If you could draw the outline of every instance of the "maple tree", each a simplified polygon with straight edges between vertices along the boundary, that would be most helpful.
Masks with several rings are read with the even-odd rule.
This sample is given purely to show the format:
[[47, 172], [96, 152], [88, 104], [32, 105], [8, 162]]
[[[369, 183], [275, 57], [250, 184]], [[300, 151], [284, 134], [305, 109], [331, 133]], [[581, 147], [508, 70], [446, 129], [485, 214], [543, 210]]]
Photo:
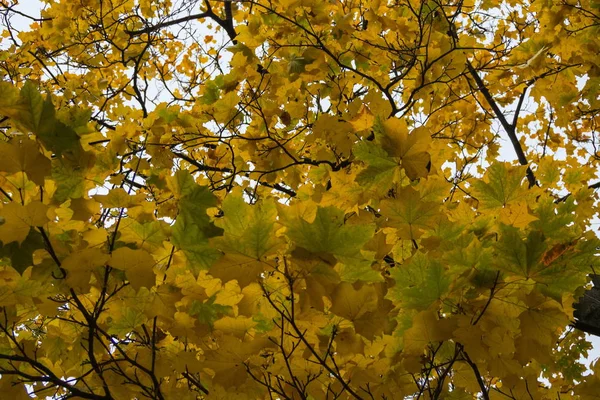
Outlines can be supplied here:
[[[0, 100], [0, 194], [0, 388], [9, 398], [154, 399], [337, 399], [473, 399], [596, 399], [600, 363], [590, 375], [580, 360], [591, 348], [583, 333], [572, 329], [573, 306], [597, 269], [599, 241], [591, 227], [597, 211], [600, 71], [598, 34], [600, 5], [597, 0], [421, 1], [215, 0], [45, 0], [39, 18], [13, 0], [3, 0]], [[15, 25], [17, 18], [28, 21], [29, 30]], [[502, 161], [508, 152], [516, 161]]]

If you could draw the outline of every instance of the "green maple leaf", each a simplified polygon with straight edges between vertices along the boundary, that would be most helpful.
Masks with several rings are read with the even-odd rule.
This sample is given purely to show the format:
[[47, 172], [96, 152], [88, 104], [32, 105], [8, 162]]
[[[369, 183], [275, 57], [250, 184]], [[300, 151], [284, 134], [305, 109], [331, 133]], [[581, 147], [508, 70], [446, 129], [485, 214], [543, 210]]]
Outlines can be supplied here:
[[133, 219], [126, 219], [121, 224], [119, 240], [126, 243], [135, 243], [142, 247], [145, 247], [149, 249], [156, 249], [162, 247], [163, 241], [167, 240], [169, 230], [169, 226], [163, 221], [153, 221], [141, 223]]
[[75, 199], [83, 197], [85, 193], [86, 185], [84, 170], [75, 168], [64, 160], [59, 159], [52, 162], [52, 177], [58, 186], [54, 194], [54, 198], [57, 202], [61, 203], [70, 198]]
[[42, 121], [44, 116], [49, 113], [48, 105], [44, 102], [43, 98], [31, 81], [26, 81], [20, 93], [20, 103], [23, 107], [23, 112], [20, 116], [20, 122], [34, 132], [38, 132], [40, 129], [40, 124]]
[[179, 201], [179, 213], [176, 221], [172, 229], [172, 238], [173, 244], [183, 251], [189, 261], [192, 269], [197, 276], [199, 270], [208, 269], [222, 254], [208, 243], [209, 238], [221, 235], [223, 231], [212, 223], [207, 213], [207, 209], [216, 205], [216, 197], [205, 187], [197, 185], [188, 171], [177, 171], [176, 180], [181, 197]]
[[400, 239], [414, 240], [419, 238], [426, 229], [434, 228], [435, 218], [438, 214], [439, 204], [432, 202], [422, 201], [419, 192], [410, 187], [407, 187], [400, 190], [394, 199], [390, 200], [383, 200], [381, 203], [381, 214], [388, 218], [388, 225], [397, 229], [397, 234]]
[[563, 202], [555, 204], [554, 199], [550, 197], [540, 199], [537, 207], [535, 213], [539, 220], [532, 222], [532, 226], [543, 232], [546, 237], [560, 239], [570, 238], [575, 237], [568, 227], [574, 220], [577, 207], [572, 195]]
[[107, 333], [118, 335], [126, 335], [136, 329], [148, 319], [143, 312], [143, 311], [133, 307], [127, 307], [122, 309], [122, 313], [116, 318], [110, 320], [110, 326]]
[[547, 265], [544, 262], [540, 263], [532, 278], [536, 283], [536, 287], [544, 294], [561, 303], [563, 300], [563, 294], [568, 293], [574, 293], [576, 289], [583, 286], [587, 281], [587, 276], [590, 270], [596, 270], [600, 269], [600, 263], [597, 256], [597, 249], [600, 245], [599, 241], [595, 237], [591, 237], [586, 240], [579, 241], [573, 250], [566, 252], [561, 256]]
[[48, 96], [46, 103], [49, 110], [44, 117], [47, 118], [48, 124], [41, 126], [37, 135], [39, 139], [45, 147], [54, 153], [59, 156], [66, 152], [77, 154], [81, 152], [82, 150], [78, 135], [71, 127], [57, 120], [52, 123], [54, 116], [54, 108], [50, 99]]
[[400, 304], [405, 308], [409, 308], [419, 310], [425, 310], [432, 304], [442, 298], [448, 291], [451, 281], [443, 265], [437, 260], [429, 258], [425, 253], [417, 252], [410, 260], [407, 264], [400, 265], [392, 271], [391, 275], [395, 282], [394, 287], [390, 289], [387, 298]]
[[274, 250], [280, 243], [275, 234], [275, 225], [277, 213], [274, 201], [263, 201], [258, 204], [251, 205], [244, 201], [240, 193], [232, 193], [224, 200], [221, 208], [224, 214], [222, 218], [216, 221], [216, 225], [223, 229], [223, 236], [214, 241], [217, 247], [226, 252], [234, 252], [256, 260], [262, 259], [264, 255]]
[[357, 159], [364, 162], [368, 167], [357, 176], [356, 181], [362, 186], [369, 187], [373, 186], [382, 192], [387, 192], [391, 186], [395, 175], [400, 169], [399, 164], [387, 154], [387, 152], [375, 143], [362, 141], [354, 146], [353, 153]]
[[33, 265], [33, 254], [35, 250], [42, 249], [45, 247], [41, 234], [34, 228], [30, 228], [29, 233], [23, 242], [19, 244], [17, 241], [6, 244], [0, 244], [0, 256], [10, 258], [12, 267], [20, 273], [22, 274], [28, 267]]
[[315, 218], [312, 222], [308, 222], [302, 218], [297, 218], [287, 223], [288, 229], [286, 234], [297, 247], [302, 247], [312, 253], [328, 253], [335, 256], [350, 257], [359, 255], [361, 249], [373, 235], [374, 231], [374, 226], [370, 225], [353, 225], [345, 224], [344, 219], [344, 212], [332, 206], [328, 207], [318, 207]]
[[4, 101], [0, 101], [0, 112], [12, 118], [15, 123], [25, 131], [33, 132], [44, 146], [46, 148], [59, 156], [65, 152], [76, 154], [82, 150], [78, 135], [73, 129], [60, 121], [56, 117], [56, 112], [50, 96], [48, 95], [45, 100], [31, 81], [26, 81], [18, 96], [15, 96], [15, 90], [10, 84], [4, 83], [0, 86], [0, 97], [5, 97]]
[[536, 272], [535, 268], [546, 248], [543, 235], [537, 231], [531, 231], [525, 239], [522, 239], [519, 229], [511, 226], [501, 225], [500, 230], [500, 239], [496, 245], [497, 257], [496, 259], [498, 268], [507, 272], [528, 278]]
[[202, 95], [199, 101], [203, 104], [211, 105], [215, 103], [220, 97], [221, 89], [224, 84], [224, 79], [222, 75], [220, 75], [211, 80], [209, 80], [203, 87]]
[[372, 253], [360, 251], [373, 235], [375, 227], [371, 225], [352, 225], [344, 223], [344, 212], [334, 207], [317, 208], [316, 217], [311, 223], [300, 217], [290, 218], [283, 222], [288, 228], [286, 234], [295, 246], [303, 249], [325, 260], [329, 260], [332, 255], [339, 263], [337, 272], [342, 280], [353, 282], [358, 280], [369, 281], [378, 281], [382, 280], [381, 274], [371, 268]]
[[379, 192], [387, 192], [393, 182], [399, 180], [398, 174], [402, 168], [408, 178], [413, 180], [426, 177], [429, 171], [431, 158], [428, 152], [431, 142], [431, 138], [425, 129], [415, 129], [410, 133], [405, 123], [398, 119], [394, 118], [387, 120], [377, 119], [373, 127], [375, 135], [375, 143], [367, 141], [361, 141], [354, 146], [353, 152], [356, 158], [366, 164], [367, 168], [357, 176], [357, 183], [368, 187], [375, 186]]
[[305, 72], [305, 67], [315, 60], [302, 56], [291, 55], [288, 64], [288, 73], [293, 74], [297, 74]]
[[214, 326], [214, 322], [225, 315], [229, 315], [232, 309], [230, 306], [226, 306], [214, 303], [217, 296], [214, 295], [204, 302], [196, 300], [193, 301], [189, 310], [189, 315], [197, 317], [200, 323], [207, 325], [212, 329]]
[[473, 183], [474, 189], [474, 196], [479, 200], [481, 209], [491, 209], [504, 207], [509, 203], [518, 200], [525, 200], [530, 193], [527, 188], [522, 185], [525, 177], [526, 166], [522, 166], [514, 167], [507, 163], [497, 162], [491, 165], [487, 170], [484, 180], [478, 180]]

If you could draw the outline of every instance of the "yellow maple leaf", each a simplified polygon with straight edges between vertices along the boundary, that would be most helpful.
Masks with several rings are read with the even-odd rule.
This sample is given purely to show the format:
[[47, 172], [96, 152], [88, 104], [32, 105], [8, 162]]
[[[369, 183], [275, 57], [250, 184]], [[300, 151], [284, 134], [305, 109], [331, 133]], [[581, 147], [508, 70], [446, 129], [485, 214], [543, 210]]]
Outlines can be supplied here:
[[90, 280], [92, 273], [95, 269], [104, 265], [109, 261], [110, 257], [99, 248], [89, 248], [81, 251], [72, 253], [62, 261], [62, 266], [66, 271], [66, 281], [70, 287], [76, 288], [82, 292], [87, 292], [90, 287]]
[[413, 319], [412, 327], [405, 331], [404, 336], [404, 352], [408, 355], [421, 355], [428, 344], [445, 340], [450, 338], [455, 327], [455, 321], [451, 320], [439, 320], [434, 311], [426, 310], [415, 315]]
[[523, 228], [529, 225], [533, 221], [537, 220], [538, 218], [530, 214], [527, 205], [519, 202], [520, 203], [512, 203], [508, 204], [500, 210], [499, 219], [501, 222], [507, 225], [511, 225], [518, 228]]
[[28, 178], [38, 185], [44, 185], [44, 179], [50, 172], [50, 160], [41, 153], [39, 149], [39, 145], [34, 141], [26, 138], [12, 140], [11, 142], [0, 142], [0, 171], [11, 173], [20, 172], [25, 172]]
[[115, 268], [125, 271], [128, 279], [134, 289], [138, 290], [142, 287], [150, 288], [156, 284], [156, 276], [153, 269], [156, 263], [153, 257], [147, 251], [140, 249], [135, 250], [125, 247], [114, 250], [111, 256], [110, 265]]
[[105, 195], [94, 195], [93, 197], [96, 201], [100, 203], [106, 208], [116, 208], [137, 206], [141, 202], [145, 201], [145, 195], [141, 194], [132, 195], [128, 193], [122, 188], [117, 188], [109, 191], [109, 193]]
[[16, 202], [12, 202], [4, 205], [0, 212], [3, 223], [0, 227], [0, 241], [6, 245], [7, 244], [15, 241], [21, 244], [25, 239], [29, 233], [31, 228], [45, 225], [48, 221], [47, 212], [49, 207], [38, 201], [34, 201], [24, 206]]
[[334, 291], [332, 295], [333, 304], [331, 310], [332, 312], [349, 320], [353, 321], [367, 312], [376, 310], [378, 303], [377, 295], [374, 288], [369, 285], [362, 285], [359, 289], [355, 289], [352, 284], [345, 282], [341, 282]]
[[405, 121], [395, 118], [387, 119], [383, 124], [385, 134], [380, 140], [383, 148], [391, 155], [401, 159], [401, 165], [404, 169], [407, 176], [412, 180], [427, 176], [430, 167], [431, 157], [428, 152], [431, 146], [431, 136], [427, 128], [423, 127], [416, 128], [409, 132]]
[[358, 132], [372, 128], [375, 118], [368, 107], [363, 104], [360, 109], [358, 113], [355, 115], [353, 119], [349, 121], [353, 128]]

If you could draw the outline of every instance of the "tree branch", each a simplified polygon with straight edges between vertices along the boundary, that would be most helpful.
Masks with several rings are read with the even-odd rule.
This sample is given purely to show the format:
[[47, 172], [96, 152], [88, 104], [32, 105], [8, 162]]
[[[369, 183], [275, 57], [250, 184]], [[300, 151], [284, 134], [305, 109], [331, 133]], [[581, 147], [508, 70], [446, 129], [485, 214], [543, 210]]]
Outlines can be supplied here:
[[[486, 101], [493, 111], [496, 117], [500, 122], [503, 128], [509, 137], [517, 156], [518, 160], [521, 165], [528, 165], [526, 174], [530, 188], [536, 185], [536, 180], [532, 170], [528, 164], [528, 161], [523, 150], [516, 133], [515, 125], [509, 123], [502, 111], [477, 72], [470, 62], [471, 61], [467, 61], [467, 67], [471, 76], [472, 76], [476, 83], [478, 88], [483, 95]], [[524, 91], [519, 102], [521, 105], [525, 93]], [[518, 115], [516, 112], [515, 117], [515, 122]]]
[[187, 16], [172, 20], [163, 22], [155, 25], [151, 25], [139, 30], [127, 30], [125, 31], [128, 35], [133, 36], [137, 36], [154, 32], [167, 27], [181, 23], [205, 18], [210, 17], [214, 15], [212, 11], [202, 12], [203, 13], [192, 14]]

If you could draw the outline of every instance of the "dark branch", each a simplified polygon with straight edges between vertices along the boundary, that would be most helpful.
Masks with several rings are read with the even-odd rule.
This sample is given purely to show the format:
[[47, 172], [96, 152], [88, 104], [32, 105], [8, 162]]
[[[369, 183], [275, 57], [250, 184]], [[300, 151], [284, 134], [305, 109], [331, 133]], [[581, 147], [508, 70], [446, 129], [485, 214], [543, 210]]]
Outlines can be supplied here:
[[[532, 170], [528, 164], [528, 161], [523, 150], [516, 133], [515, 125], [509, 123], [504, 114], [491, 94], [483, 81], [475, 69], [469, 61], [467, 61], [467, 67], [471, 75], [475, 81], [479, 90], [483, 95], [488, 104], [492, 109], [496, 117], [500, 122], [503, 128], [509, 137], [510, 140], [517, 155], [518, 160], [521, 165], [528, 165], [526, 174], [530, 188], [536, 185], [536, 180]], [[519, 102], [522, 104], [523, 94]], [[515, 118], [519, 115], [516, 112]]]

